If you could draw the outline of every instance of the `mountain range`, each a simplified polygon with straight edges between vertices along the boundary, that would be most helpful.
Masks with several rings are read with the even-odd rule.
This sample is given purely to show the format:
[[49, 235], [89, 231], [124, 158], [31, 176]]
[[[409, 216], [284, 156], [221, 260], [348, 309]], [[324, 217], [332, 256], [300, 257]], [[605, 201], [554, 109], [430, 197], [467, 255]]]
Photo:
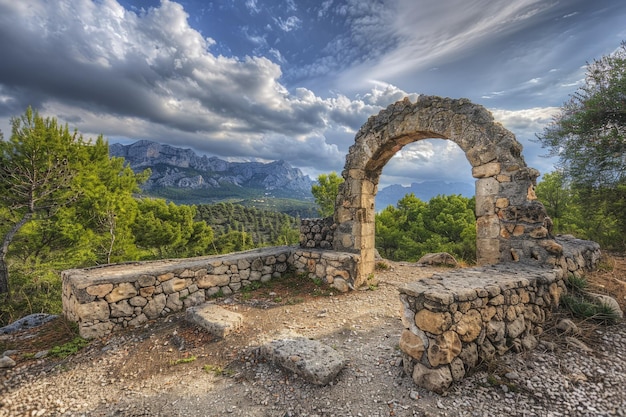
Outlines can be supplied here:
[[[315, 182], [299, 169], [282, 160], [267, 163], [255, 162], [229, 162], [216, 157], [200, 155], [188, 148], [181, 148], [142, 139], [129, 145], [114, 143], [109, 145], [110, 156], [123, 157], [136, 173], [150, 167], [152, 173], [149, 179], [141, 187], [145, 194], [165, 198], [180, 204], [192, 204], [213, 203], [226, 200], [267, 200], [273, 198], [305, 201], [312, 205], [311, 185]], [[407, 194], [412, 193], [423, 201], [428, 201], [436, 195], [458, 194], [468, 197], [474, 196], [474, 185], [460, 182], [450, 183], [439, 181], [426, 181], [419, 183], [413, 183], [408, 187], [396, 184], [381, 189], [376, 196], [376, 207], [379, 211], [390, 205], [394, 205]]]
[[141, 140], [129, 145], [114, 143], [109, 146], [110, 156], [123, 157], [134, 171], [138, 172], [147, 168], [151, 169], [152, 173], [149, 179], [141, 187], [146, 194], [164, 197], [179, 203], [215, 202], [231, 198], [238, 199], [265, 197], [283, 197], [312, 200], [311, 187], [313, 181], [298, 168], [293, 167], [285, 161], [281, 160], [268, 163], [254, 162], [230, 162], [214, 157], [199, 155], [191, 149], [185, 149], [146, 140]]
[[450, 183], [442, 181], [425, 181], [418, 183], [413, 183], [409, 186], [394, 184], [386, 187], [378, 191], [375, 201], [377, 211], [380, 211], [390, 205], [396, 206], [398, 200], [402, 199], [407, 194], [412, 193], [422, 201], [427, 202], [432, 198], [438, 195], [461, 195], [470, 199], [475, 193], [475, 188], [473, 184], [458, 182]]

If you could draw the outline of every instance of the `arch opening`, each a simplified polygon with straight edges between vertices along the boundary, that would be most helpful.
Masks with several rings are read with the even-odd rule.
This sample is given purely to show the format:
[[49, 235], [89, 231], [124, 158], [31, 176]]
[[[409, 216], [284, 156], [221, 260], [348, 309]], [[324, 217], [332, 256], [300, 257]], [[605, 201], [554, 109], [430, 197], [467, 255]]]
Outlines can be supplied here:
[[375, 198], [375, 247], [381, 258], [389, 260], [415, 262], [428, 253], [439, 252], [447, 252], [457, 260], [465, 264], [474, 264], [476, 260], [476, 248], [475, 187], [474, 180], [471, 176], [471, 167], [460, 147], [452, 140], [427, 138], [407, 144], [392, 157], [383, 168]]

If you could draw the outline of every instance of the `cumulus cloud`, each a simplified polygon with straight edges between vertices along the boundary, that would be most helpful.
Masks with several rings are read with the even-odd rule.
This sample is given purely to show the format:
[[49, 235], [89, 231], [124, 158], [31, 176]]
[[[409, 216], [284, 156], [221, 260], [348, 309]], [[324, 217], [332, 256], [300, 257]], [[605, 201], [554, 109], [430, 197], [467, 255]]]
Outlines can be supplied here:
[[[0, 2], [0, 39], [14, 38], [15, 42], [0, 42], [0, 53], [5, 64], [0, 67], [0, 107], [3, 116], [20, 114], [30, 104], [60, 118], [88, 135], [102, 133], [111, 138], [145, 138], [193, 147], [199, 151], [223, 156], [271, 159], [286, 159], [293, 164], [303, 166], [319, 164], [318, 168], [341, 169], [344, 154], [353, 139], [353, 134], [367, 118], [406, 93], [391, 85], [376, 86], [368, 93], [353, 99], [339, 93], [323, 99], [307, 88], [297, 88], [290, 92], [281, 82], [282, 71], [279, 65], [262, 56], [227, 57], [210, 53], [215, 41], [205, 37], [189, 26], [187, 13], [180, 4], [166, 0], [158, 7], [136, 12], [126, 10], [115, 1], [95, 2], [88, 0], [59, 1], [53, 4], [42, 0], [31, 2], [32, 8]], [[286, 28], [294, 27], [298, 20], [286, 20]], [[257, 2], [246, 3], [251, 10], [256, 10]], [[333, 136], [328, 142], [326, 132]]]
[[502, 124], [506, 128], [515, 134], [516, 138], [524, 147], [523, 154], [527, 165], [539, 170], [542, 174], [553, 171], [557, 160], [546, 156], [548, 152], [541, 145], [537, 140], [537, 135], [540, 135], [544, 130], [553, 120], [554, 116], [558, 114], [561, 108], [555, 107], [537, 107], [535, 108], [517, 110], [491, 109], [494, 119]]
[[[551, 119], [550, 113], [582, 78], [584, 61], [597, 56], [600, 44], [619, 44], [597, 29], [599, 16], [619, 20], [622, 3], [603, 0], [601, 9], [583, 0], [563, 2], [489, 0], [434, 2], [427, 0], [327, 0], [304, 8], [289, 0], [279, 6], [246, 0], [244, 10], [236, 10], [234, 2], [209, 7], [211, 12], [194, 15], [194, 24], [206, 18], [213, 26], [204, 26], [210, 38], [190, 25], [189, 8], [199, 5], [163, 0], [156, 7], [126, 9], [115, 0], [44, 0], [16, 1], [0, 0], [0, 128], [7, 134], [4, 123], [30, 105], [71, 124], [85, 134], [103, 134], [113, 140], [148, 139], [193, 148], [216, 156], [265, 160], [284, 159], [311, 172], [342, 170], [346, 153], [361, 125], [384, 107], [407, 96], [415, 101], [416, 92], [485, 101], [497, 117], [526, 147], [527, 162], [532, 166], [541, 149], [531, 140]], [[406, 184], [433, 175], [446, 178], [464, 174], [464, 156], [444, 141], [410, 144], [389, 163], [383, 174]], [[211, 14], [228, 10], [225, 23]]]

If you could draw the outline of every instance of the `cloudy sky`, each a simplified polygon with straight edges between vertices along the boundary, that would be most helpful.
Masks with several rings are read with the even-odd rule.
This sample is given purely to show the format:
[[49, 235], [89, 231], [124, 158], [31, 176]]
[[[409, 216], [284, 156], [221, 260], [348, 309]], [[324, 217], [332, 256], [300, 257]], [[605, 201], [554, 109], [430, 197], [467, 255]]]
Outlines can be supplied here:
[[[372, 115], [407, 95], [414, 101], [419, 93], [469, 99], [488, 108], [524, 144], [527, 164], [548, 173], [554, 161], [538, 156], [546, 152], [530, 141], [550, 120], [554, 113], [583, 80], [585, 63], [614, 51], [626, 37], [626, 1], [620, 0], [239, 0], [212, 1], [198, 0], [0, 0], [0, 130], [10, 137], [10, 117], [22, 114], [29, 105], [92, 138], [101, 133], [111, 142], [129, 143], [139, 139], [149, 139], [232, 160], [285, 160], [311, 175], [342, 170], [347, 152], [359, 127]], [[472, 182], [470, 167], [460, 149], [450, 141], [434, 140], [407, 145], [384, 169], [382, 185], [436, 180]]]

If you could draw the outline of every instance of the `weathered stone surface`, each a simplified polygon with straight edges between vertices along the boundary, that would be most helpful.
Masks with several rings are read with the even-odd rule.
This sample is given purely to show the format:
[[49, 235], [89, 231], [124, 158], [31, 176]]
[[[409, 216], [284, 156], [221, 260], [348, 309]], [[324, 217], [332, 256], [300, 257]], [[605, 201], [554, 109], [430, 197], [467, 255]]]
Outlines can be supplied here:
[[1, 357], [0, 358], [0, 369], [5, 368], [11, 368], [16, 366], [16, 362], [11, 358], [8, 356], [3, 356]]
[[406, 353], [413, 358], [419, 361], [422, 357], [424, 352], [426, 349], [423, 341], [421, 338], [410, 331], [405, 329], [402, 333], [400, 340], [399, 346], [402, 351]]
[[80, 320], [85, 321], [108, 320], [109, 316], [109, 304], [104, 300], [100, 300], [89, 303], [83, 304], [77, 304], [77, 314]]
[[6, 326], [0, 328], [0, 334], [9, 334], [17, 332], [23, 330], [38, 327], [54, 319], [58, 318], [58, 316], [44, 313], [35, 313], [23, 317], [17, 320]]
[[479, 311], [473, 309], [464, 314], [460, 321], [456, 324], [455, 329], [456, 332], [459, 336], [462, 342], [466, 342], [466, 343], [474, 341], [479, 335], [483, 328], [482, 323], [482, 317]]
[[162, 283], [163, 290], [165, 294], [171, 294], [180, 291], [190, 285], [191, 281], [186, 279], [176, 278], [172, 279]]
[[114, 303], [123, 299], [127, 299], [133, 297], [137, 295], [137, 291], [132, 283], [123, 282], [125, 283], [121, 283], [110, 292], [105, 298], [108, 303]]
[[448, 364], [461, 353], [462, 345], [457, 333], [453, 331], [448, 331], [436, 337], [430, 345], [428, 349], [428, 361], [433, 368], [443, 364]]
[[264, 357], [297, 374], [309, 382], [318, 385], [326, 385], [332, 381], [346, 364], [344, 356], [339, 352], [317, 341], [308, 339], [303, 337], [298, 337], [290, 339], [275, 340], [261, 347], [261, 352]]
[[525, 328], [525, 323], [524, 316], [520, 316], [519, 318], [512, 322], [507, 325], [507, 332], [508, 336], [512, 338], [516, 338], [522, 334], [524, 332]]
[[149, 275], [141, 275], [138, 279], [137, 281], [140, 287], [147, 287], [155, 285], [156, 281], [156, 277]]
[[450, 328], [452, 322], [452, 318], [449, 312], [438, 313], [425, 309], [418, 311], [415, 315], [415, 322], [418, 328], [424, 331], [437, 335], [441, 334]]
[[501, 170], [501, 164], [497, 162], [491, 162], [483, 165], [472, 167], [472, 176], [475, 178], [493, 177], [499, 174]]
[[123, 300], [116, 303], [110, 303], [110, 317], [122, 317], [132, 315], [134, 310], [127, 300]]
[[454, 267], [458, 266], [458, 263], [454, 257], [448, 253], [444, 252], [438, 253], [430, 253], [423, 256], [417, 261], [417, 264], [428, 265], [436, 265], [438, 266], [442, 265], [449, 266], [454, 266]]
[[217, 337], [223, 338], [240, 329], [243, 324], [243, 315], [225, 309], [217, 305], [209, 303], [206, 303], [201, 305], [188, 308], [186, 311], [186, 319], [191, 322], [198, 325]]
[[183, 302], [180, 300], [180, 296], [178, 292], [176, 292], [168, 295], [167, 296], [166, 303], [166, 307], [170, 309], [173, 312], [179, 311], [181, 310], [183, 306]]
[[192, 306], [198, 305], [204, 303], [206, 300], [205, 295], [203, 291], [197, 291], [187, 296], [183, 301], [184, 308], [188, 308]]
[[412, 378], [414, 382], [418, 386], [437, 393], [442, 394], [449, 388], [453, 381], [453, 378], [449, 367], [445, 366], [435, 369], [429, 368], [419, 363], [414, 366]]
[[153, 295], [156, 289], [156, 287], [154, 286], [148, 286], [150, 287], [146, 287], [140, 288], [140, 292], [139, 292], [142, 297], [149, 297]]
[[90, 295], [102, 298], [108, 294], [110, 293], [113, 288], [113, 284], [109, 283], [104, 283], [106, 284], [102, 284], [90, 286], [86, 288], [86, 292]]
[[161, 313], [165, 307], [166, 303], [166, 298], [165, 294], [158, 294], [151, 300], [146, 305], [143, 310], [144, 314], [150, 319], [154, 319], [158, 317]]
[[224, 286], [229, 284], [230, 280], [229, 275], [216, 275], [210, 274], [212, 275], [205, 275], [198, 278], [197, 282], [198, 288], [209, 288], [217, 286]]
[[132, 319], [128, 322], [129, 326], [130, 326], [134, 327], [139, 326], [147, 322], [148, 320], [147, 316], [145, 314], [141, 313], [136, 317]]
[[80, 336], [86, 339], [93, 339], [109, 333], [113, 327], [113, 323], [109, 321], [97, 323], [87, 327], [83, 326], [79, 326], [79, 332]]
[[142, 307], [146, 305], [147, 304], [147, 300], [143, 297], [139, 296], [138, 296], [131, 298], [129, 301], [130, 305], [136, 307]]
[[588, 293], [589, 296], [598, 303], [607, 306], [620, 320], [624, 318], [624, 313], [621, 309], [619, 303], [612, 297], [607, 295], [592, 293]]
[[464, 361], [457, 357], [453, 359], [450, 365], [450, 369], [452, 377], [454, 381], [460, 381], [465, 375], [465, 367], [463, 362]]
[[331, 286], [341, 292], [345, 292], [349, 291], [350, 288], [347, 283], [343, 278], [338, 277], [333, 279], [333, 282]]

